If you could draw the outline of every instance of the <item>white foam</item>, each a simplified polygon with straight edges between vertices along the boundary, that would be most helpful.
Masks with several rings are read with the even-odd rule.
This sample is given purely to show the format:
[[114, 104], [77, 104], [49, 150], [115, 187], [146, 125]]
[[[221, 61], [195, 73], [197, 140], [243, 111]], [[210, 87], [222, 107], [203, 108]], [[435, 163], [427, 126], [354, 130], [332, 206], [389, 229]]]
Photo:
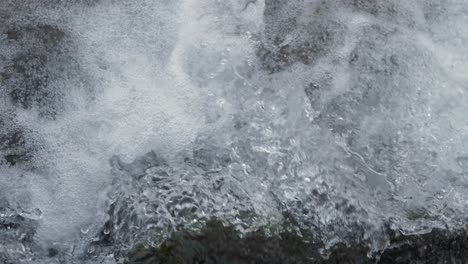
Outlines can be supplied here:
[[[216, 20], [217, 16], [210, 13], [207, 9], [211, 4], [207, 2], [187, 0], [172, 2], [141, 1], [137, 3], [108, 3], [104, 1], [89, 9], [73, 8], [67, 11], [70, 18], [65, 26], [76, 42], [78, 60], [84, 70], [83, 75], [91, 77], [85, 82], [71, 78], [56, 81], [66, 92], [66, 109], [54, 120], [42, 120], [28, 110], [18, 115], [18, 121], [36, 132], [42, 143], [34, 161], [39, 170], [30, 177], [33, 207], [41, 208], [42, 216], [37, 238], [43, 241], [66, 241], [78, 234], [80, 229], [93, 229], [100, 225], [97, 212], [105, 212], [106, 208], [96, 208], [100, 195], [112, 179], [108, 163], [111, 156], [118, 155], [125, 161], [129, 162], [138, 156], [151, 150], [155, 150], [167, 156], [174, 155], [191, 142], [202, 129], [206, 129], [205, 116], [215, 102], [206, 101], [210, 94], [218, 92], [219, 87], [201, 87], [192, 81], [187, 64], [192, 60], [209, 61], [225, 50], [227, 45], [236, 46], [224, 59], [229, 59], [250, 52], [249, 40], [235, 36], [226, 36], [212, 24], [205, 22]], [[204, 57], [198, 57], [192, 51], [200, 47], [204, 48]], [[254, 10], [249, 8], [250, 20]], [[262, 19], [257, 17], [257, 28]], [[204, 19], [199, 17], [205, 12]]]

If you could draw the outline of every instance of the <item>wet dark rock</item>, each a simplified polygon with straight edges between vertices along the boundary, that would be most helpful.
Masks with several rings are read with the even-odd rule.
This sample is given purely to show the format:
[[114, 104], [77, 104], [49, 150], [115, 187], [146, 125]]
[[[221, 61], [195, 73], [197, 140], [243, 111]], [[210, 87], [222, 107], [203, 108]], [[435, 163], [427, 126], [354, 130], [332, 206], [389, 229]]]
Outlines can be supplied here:
[[447, 8], [446, 1], [427, 1], [423, 3], [423, 8], [424, 16], [425, 20], [429, 23], [435, 23], [439, 22], [444, 19], [447, 14]]
[[144, 175], [148, 168], [162, 166], [167, 165], [166, 161], [161, 156], [157, 154], [153, 151], [151, 151], [135, 160], [134, 162], [128, 163], [121, 161], [119, 157], [115, 156], [111, 158], [111, 163], [114, 168], [125, 171], [134, 177], [138, 178]]
[[18, 41], [22, 39], [26, 40], [30, 40], [32, 39], [36, 40], [36, 45], [40, 48], [51, 49], [55, 47], [64, 39], [65, 33], [57, 27], [52, 25], [42, 24], [32, 26], [34, 25], [12, 27], [6, 31], [7, 39]]
[[30, 249], [39, 251], [41, 250], [34, 241], [34, 237], [38, 226], [38, 221], [28, 218], [21, 213], [9, 207], [7, 202], [0, 196], [0, 263], [10, 263], [14, 264], [19, 263], [19, 254], [23, 253]]
[[193, 158], [192, 162], [197, 166], [206, 171], [223, 167], [226, 167], [231, 161], [230, 155], [227, 151], [223, 151], [209, 146], [200, 148], [193, 151]]
[[[36, 231], [37, 225], [37, 221], [24, 217], [19, 214], [12, 214], [8, 216], [4, 216], [0, 217], [0, 247], [3, 245], [1, 240], [8, 241], [8, 240], [21, 242], [22, 243], [32, 243]], [[0, 207], [0, 215], [4, 212], [12, 212], [8, 207]]]
[[97, 238], [97, 241], [94, 241], [90, 244], [93, 246], [98, 246], [103, 247], [110, 246], [113, 244], [114, 240], [112, 236], [113, 236], [114, 226], [114, 220], [113, 222], [114, 216], [114, 205], [111, 205], [111, 210], [109, 211], [109, 215], [113, 218], [106, 221], [103, 228], [99, 231]]
[[[53, 119], [65, 109], [66, 87], [58, 84], [61, 78], [73, 79], [78, 76], [81, 70], [75, 67], [76, 61], [71, 53], [74, 47], [69, 35], [65, 30], [58, 25], [39, 21], [37, 13], [47, 6], [37, 6], [38, 2], [29, 0], [20, 2], [8, 1], [0, 3], [0, 40], [2, 47], [0, 51], [0, 96], [3, 100], [2, 111], [0, 118], [0, 164], [4, 164], [33, 167], [32, 160], [42, 140], [36, 136], [32, 136], [35, 132], [27, 129], [16, 120], [17, 111], [27, 110], [38, 114], [42, 118]], [[48, 1], [41, 1], [44, 5]]]
[[0, 221], [0, 229], [6, 229], [8, 230], [13, 229], [17, 229], [20, 225], [17, 223], [10, 223], [6, 222], [2, 223]]
[[58, 112], [57, 105], [63, 95], [60, 90], [49, 88], [51, 75], [48, 64], [52, 57], [57, 56], [60, 52], [60, 46], [65, 37], [65, 33], [55, 26], [51, 25], [40, 24], [38, 25], [12, 25], [3, 32], [12, 47], [20, 47], [20, 51], [15, 54], [0, 74], [0, 80], [3, 86], [8, 89], [11, 101], [15, 105], [25, 109], [29, 109], [35, 106], [39, 108], [40, 112], [43, 116], [53, 116]]
[[[126, 200], [122, 200], [110, 204], [108, 212], [108, 218], [98, 232], [95, 238], [88, 246], [86, 252], [91, 257], [97, 252], [108, 248], [112, 248], [121, 250], [122, 245], [118, 242], [123, 241], [128, 241], [133, 235], [131, 228], [128, 224], [133, 222], [136, 218], [132, 205]], [[116, 232], [118, 231], [126, 231], [124, 232]]]
[[248, 125], [248, 123], [246, 121], [236, 120], [234, 124], [234, 128], [237, 130], [240, 130]]
[[312, 107], [318, 114], [314, 121], [322, 127], [340, 135], [352, 133], [360, 129], [362, 121], [368, 116], [376, 114], [378, 108], [391, 109], [396, 107], [394, 99], [397, 97], [399, 92], [403, 93], [404, 87], [395, 86], [395, 79], [404, 78], [407, 73], [406, 65], [401, 64], [398, 56], [385, 48], [385, 43], [392, 41], [394, 33], [389, 30], [376, 26], [371, 26], [366, 29], [367, 34], [373, 36], [373, 38], [365, 38], [359, 42], [349, 56], [349, 65], [351, 72], [350, 79], [348, 83], [348, 91], [328, 97], [328, 101], [320, 97], [326, 98], [329, 91], [313, 83], [303, 89]]
[[333, 40], [332, 33], [327, 28], [320, 25], [316, 25], [309, 34], [311, 36], [306, 40], [293, 43], [284, 43], [278, 35], [273, 44], [261, 44], [257, 50], [257, 55], [260, 60], [263, 69], [270, 73], [275, 73], [281, 71], [298, 62], [308, 65], [313, 63], [327, 51]]
[[357, 129], [362, 117], [358, 114], [361, 109], [361, 105], [359, 101], [353, 93], [347, 93], [340, 96], [335, 97], [328, 102], [324, 105], [322, 110], [314, 122], [318, 123], [321, 126], [326, 128], [330, 130], [334, 133], [341, 134], [347, 134]]
[[0, 132], [0, 164], [5, 163], [11, 165], [22, 164], [29, 161], [32, 157], [34, 153], [34, 149], [30, 145], [26, 136], [26, 131], [15, 123], [14, 121], [7, 117], [0, 118], [0, 127], [4, 128]]
[[19, 162], [27, 160], [30, 158], [27, 152], [26, 152], [21, 148], [24, 144], [24, 139], [22, 135], [21, 131], [15, 131], [5, 135], [0, 135], [0, 148], [2, 151], [4, 160], [10, 165], [14, 165]]
[[[296, 63], [302, 63], [306, 65], [311, 65], [320, 57], [327, 53], [336, 41], [340, 31], [340, 26], [329, 18], [328, 10], [323, 11], [316, 8], [312, 5], [303, 7], [299, 5], [295, 7], [283, 1], [273, 0], [265, 2], [264, 18], [265, 26], [264, 39], [258, 47], [256, 53], [264, 70], [272, 74], [283, 70]], [[307, 23], [299, 23], [300, 16], [303, 16], [301, 8], [314, 9], [316, 18]]]
[[387, 249], [380, 258], [380, 263], [468, 263], [468, 236], [466, 231], [450, 231], [438, 229], [436, 229], [426, 234], [405, 236], [398, 232], [390, 232], [391, 242], [394, 246]]
[[310, 104], [314, 106], [314, 108], [321, 103], [320, 102], [320, 97], [321, 91], [320, 93], [320, 88], [317, 84], [311, 83], [304, 89], [306, 95], [309, 100]]
[[169, 239], [154, 248], [146, 248], [140, 245], [135, 247], [128, 255], [127, 264], [186, 263], [204, 263], [208, 264], [223, 263], [229, 264], [256, 263], [321, 263], [325, 264], [340, 263], [348, 264], [375, 263], [389, 264], [400, 263], [468, 263], [468, 237], [466, 232], [454, 232], [436, 229], [427, 234], [406, 236], [397, 231], [387, 230], [391, 245], [380, 254], [368, 257], [369, 249], [365, 242], [349, 245], [339, 244], [332, 248], [327, 258], [322, 257], [319, 251], [321, 246], [320, 242], [305, 239], [291, 231], [284, 231], [275, 236], [268, 236], [261, 230], [240, 237], [232, 227], [224, 226], [220, 221], [210, 220], [202, 230], [198, 232], [181, 231], [175, 234]]
[[58, 252], [59, 253], [57, 249], [53, 248], [49, 248], [47, 251], [48, 253], [48, 257], [53, 257], [57, 256]]
[[156, 248], [151, 248], [147, 249], [141, 246], [136, 247], [129, 255], [128, 263], [204, 263], [208, 264], [227, 263], [310, 263], [307, 257], [308, 248], [308, 244], [301, 241], [296, 236], [290, 236], [286, 233], [282, 235], [280, 239], [266, 236], [262, 231], [248, 234], [241, 239], [232, 227], [225, 227], [220, 221], [209, 221], [200, 233], [182, 232], [176, 234], [170, 239], [164, 242]]

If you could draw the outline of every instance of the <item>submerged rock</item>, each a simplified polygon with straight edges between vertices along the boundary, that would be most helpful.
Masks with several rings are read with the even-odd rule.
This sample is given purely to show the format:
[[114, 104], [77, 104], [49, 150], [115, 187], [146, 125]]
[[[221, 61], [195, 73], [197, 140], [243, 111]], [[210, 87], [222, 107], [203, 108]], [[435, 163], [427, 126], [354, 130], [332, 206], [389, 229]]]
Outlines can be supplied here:
[[51, 73], [47, 66], [51, 59], [59, 54], [61, 44], [64, 40], [66, 34], [56, 26], [44, 24], [38, 25], [13, 25], [6, 29], [3, 33], [6, 37], [8, 45], [12, 50], [16, 47], [20, 47], [20, 51], [14, 53], [9, 62], [5, 66], [3, 71], [0, 71], [0, 80], [3, 85], [8, 91], [10, 99], [14, 106], [21, 107], [25, 109], [29, 109], [36, 106], [42, 116], [46, 116], [53, 117], [57, 112], [58, 103], [63, 95], [59, 89], [52, 89], [50, 86]]
[[14, 122], [11, 117], [5, 116], [7, 117], [0, 117], [0, 127], [3, 129], [0, 129], [0, 164], [7, 164], [11, 165], [22, 164], [29, 161], [34, 154], [35, 150], [30, 143], [27, 134], [31, 131], [28, 131]]
[[266, 24], [265, 27], [265, 38], [259, 46], [256, 53], [257, 57], [259, 58], [262, 69], [272, 74], [282, 71], [295, 63], [300, 62], [306, 65], [310, 65], [316, 62], [316, 60], [328, 52], [337, 40], [341, 27], [333, 20], [328, 10], [321, 9], [317, 9], [313, 12], [314, 18], [306, 22], [300, 17], [304, 15], [304, 11], [293, 3], [287, 4], [277, 0], [265, 1], [264, 19]]

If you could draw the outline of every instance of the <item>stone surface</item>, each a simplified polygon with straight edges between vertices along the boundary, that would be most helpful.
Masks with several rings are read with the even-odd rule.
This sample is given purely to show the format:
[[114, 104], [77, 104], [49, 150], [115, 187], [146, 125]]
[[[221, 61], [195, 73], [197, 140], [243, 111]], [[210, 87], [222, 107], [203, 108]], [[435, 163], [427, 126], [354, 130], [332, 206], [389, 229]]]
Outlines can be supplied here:
[[405, 236], [398, 232], [388, 231], [391, 245], [385, 251], [371, 257], [368, 256], [368, 247], [363, 244], [344, 245], [340, 244], [331, 249], [329, 256], [325, 258], [320, 255], [320, 243], [311, 241], [305, 242], [304, 238], [290, 231], [284, 231], [276, 236], [268, 236], [261, 230], [247, 234], [241, 238], [232, 227], [224, 226], [220, 221], [210, 220], [200, 232], [178, 232], [169, 239], [154, 248], [146, 248], [140, 245], [136, 247], [129, 253], [127, 264], [139, 264], [176, 263], [180, 264], [197, 263], [215, 264], [219, 263], [234, 264], [254, 263], [259, 264], [282, 263], [303, 263], [344, 264], [373, 263], [387, 264], [404, 263], [468, 263], [468, 249], [467, 245], [468, 239], [466, 232], [451, 232], [438, 229], [426, 234]]

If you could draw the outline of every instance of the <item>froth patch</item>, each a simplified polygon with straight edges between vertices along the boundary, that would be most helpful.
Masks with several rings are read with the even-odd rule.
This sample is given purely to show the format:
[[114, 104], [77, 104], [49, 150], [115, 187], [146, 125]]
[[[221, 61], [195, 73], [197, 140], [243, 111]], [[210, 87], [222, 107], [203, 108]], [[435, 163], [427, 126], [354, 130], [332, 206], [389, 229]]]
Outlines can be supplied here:
[[[206, 129], [205, 119], [211, 105], [220, 103], [206, 101], [210, 94], [215, 94], [224, 88], [219, 80], [206, 87], [201, 87], [193, 81], [187, 61], [194, 60], [192, 50], [202, 42], [206, 44], [204, 52], [206, 56], [196, 57], [195, 60], [208, 60], [226, 50], [225, 45], [242, 46], [228, 54], [233, 58], [250, 51], [248, 46], [239, 45], [248, 41], [237, 35], [225, 36], [222, 28], [214, 28], [207, 21], [219, 19], [196, 1], [188, 1], [173, 3], [156, 3], [148, 0], [133, 4], [125, 3], [109, 3], [104, 1], [88, 9], [70, 9], [70, 20], [66, 25], [77, 47], [78, 62], [90, 79], [82, 89], [67, 89], [74, 92], [67, 93], [65, 100], [72, 106], [54, 120], [35, 120], [32, 115], [24, 114], [22, 122], [33, 128], [44, 143], [35, 159], [40, 169], [33, 177], [31, 191], [34, 205], [42, 210], [42, 219], [37, 236], [42, 241], [67, 241], [79, 234], [80, 229], [90, 230], [102, 219], [96, 219], [97, 212], [107, 210], [98, 207], [100, 195], [112, 179], [109, 166], [109, 158], [117, 154], [124, 162], [130, 162], [143, 153], [155, 150], [165, 156], [176, 155], [195, 139], [198, 134]], [[200, 19], [196, 10], [206, 14], [205, 19]], [[72, 82], [63, 82], [65, 86], [73, 86]]]

